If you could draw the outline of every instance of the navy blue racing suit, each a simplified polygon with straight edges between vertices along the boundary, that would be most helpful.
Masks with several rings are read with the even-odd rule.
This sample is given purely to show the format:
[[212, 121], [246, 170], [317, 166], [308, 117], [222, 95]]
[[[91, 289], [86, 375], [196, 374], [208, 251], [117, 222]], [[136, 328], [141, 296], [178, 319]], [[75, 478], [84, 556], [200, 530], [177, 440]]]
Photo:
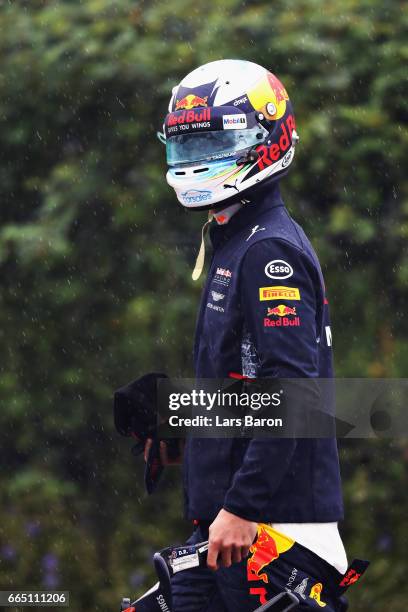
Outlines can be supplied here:
[[[224, 226], [213, 226], [210, 231], [213, 254], [199, 309], [194, 350], [195, 373], [197, 378], [226, 378], [233, 374], [259, 378], [329, 378], [333, 377], [330, 321], [322, 272], [316, 255], [303, 230], [288, 214], [276, 185], [264, 188]], [[206, 529], [222, 508], [243, 518], [260, 523], [334, 522], [342, 518], [343, 510], [336, 438], [295, 439], [283, 438], [224, 439], [190, 439], [186, 440], [184, 463], [184, 483], [186, 515], [200, 524], [191, 541], [207, 537]], [[260, 605], [257, 597], [249, 597], [250, 588], [246, 580], [246, 561], [213, 574], [209, 570], [180, 572], [173, 580], [175, 611], [240, 611], [253, 610]], [[277, 559], [271, 565], [272, 593], [284, 590], [289, 577], [285, 574], [295, 568], [308, 591], [320, 580], [326, 584], [332, 571], [336, 574], [329, 580], [341, 578], [337, 571], [311, 552], [303, 549], [301, 557], [292, 556], [289, 560]], [[322, 607], [313, 597], [299, 598], [306, 609]], [[338, 610], [335, 598], [327, 595], [327, 610]]]
[[[246, 205], [224, 226], [214, 226], [210, 232], [214, 251], [201, 301], [196, 329], [194, 356], [196, 378], [227, 378], [232, 372], [252, 377], [309, 378], [329, 378], [333, 376], [331, 337], [328, 306], [321, 269], [316, 255], [302, 228], [289, 216], [276, 186], [257, 194], [257, 200]], [[341, 488], [336, 440], [331, 438], [297, 440], [289, 439], [189, 439], [186, 446], [184, 466], [184, 485], [187, 517], [191, 519], [213, 520], [221, 508], [252, 521], [281, 523], [322, 522], [338, 521], [343, 515]], [[267, 312], [285, 306], [295, 310], [295, 314], [280, 315]]]

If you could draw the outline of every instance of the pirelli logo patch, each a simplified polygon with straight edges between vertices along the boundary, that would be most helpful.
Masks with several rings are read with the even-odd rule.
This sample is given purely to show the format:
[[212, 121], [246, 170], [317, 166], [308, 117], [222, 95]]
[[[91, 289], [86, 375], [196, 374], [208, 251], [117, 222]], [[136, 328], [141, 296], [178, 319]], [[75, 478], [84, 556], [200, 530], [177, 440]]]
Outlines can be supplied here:
[[263, 287], [259, 288], [259, 297], [260, 301], [277, 300], [300, 300], [300, 293], [298, 288], [295, 288], [283, 286], [272, 286], [270, 287]]

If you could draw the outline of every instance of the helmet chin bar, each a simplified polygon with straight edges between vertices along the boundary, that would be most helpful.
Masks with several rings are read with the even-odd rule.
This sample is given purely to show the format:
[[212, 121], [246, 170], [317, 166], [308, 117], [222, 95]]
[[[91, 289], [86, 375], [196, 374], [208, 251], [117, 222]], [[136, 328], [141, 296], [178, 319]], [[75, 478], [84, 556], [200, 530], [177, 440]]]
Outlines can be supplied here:
[[[255, 176], [243, 183], [239, 179], [233, 177], [226, 179], [224, 184], [218, 187], [219, 192], [218, 197], [227, 191], [231, 193], [226, 196], [211, 202], [212, 198], [206, 203], [194, 205], [189, 205], [182, 202], [180, 198], [181, 194], [186, 192], [205, 190], [206, 186], [199, 182], [194, 184], [182, 185], [184, 181], [174, 180], [167, 174], [168, 182], [175, 190], [179, 201], [182, 206], [188, 210], [195, 211], [206, 211], [211, 210], [218, 211], [233, 204], [241, 202], [247, 204], [256, 197], [259, 188], [261, 189], [281, 179], [289, 171], [290, 161], [285, 166], [283, 158], [275, 164], [264, 169], [264, 176]], [[291, 162], [293, 157], [293, 146], [289, 152], [291, 156]], [[247, 172], [250, 172], [252, 164], [248, 166]]]

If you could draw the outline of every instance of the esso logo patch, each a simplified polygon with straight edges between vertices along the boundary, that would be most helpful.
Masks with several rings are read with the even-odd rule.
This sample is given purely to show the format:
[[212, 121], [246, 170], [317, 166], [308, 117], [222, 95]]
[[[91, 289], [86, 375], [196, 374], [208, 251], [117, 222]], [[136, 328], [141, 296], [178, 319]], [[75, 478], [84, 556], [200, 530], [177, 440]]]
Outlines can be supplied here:
[[288, 278], [293, 275], [293, 269], [288, 263], [283, 260], [273, 260], [268, 263], [265, 267], [265, 273], [269, 278], [276, 279], [284, 279]]

